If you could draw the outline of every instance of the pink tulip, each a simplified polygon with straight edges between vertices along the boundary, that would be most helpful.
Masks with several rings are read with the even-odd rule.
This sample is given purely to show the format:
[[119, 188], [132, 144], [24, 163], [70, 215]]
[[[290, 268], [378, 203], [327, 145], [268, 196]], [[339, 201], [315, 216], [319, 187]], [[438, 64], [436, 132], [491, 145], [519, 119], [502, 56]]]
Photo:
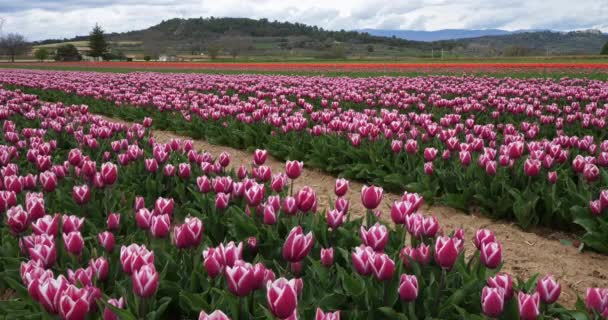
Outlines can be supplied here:
[[319, 308], [317, 308], [316, 311], [315, 320], [340, 320], [340, 311], [328, 312], [324, 312]]
[[53, 216], [46, 215], [32, 223], [31, 226], [34, 234], [39, 235], [43, 234], [52, 235], [57, 235], [59, 228], [59, 215], [57, 214]]
[[145, 159], [144, 162], [145, 167], [146, 171], [152, 173], [156, 172], [159, 168], [158, 162], [153, 158], [149, 158], [151, 159]]
[[457, 242], [460, 240], [444, 236], [436, 237], [435, 252], [434, 257], [436, 262], [443, 268], [448, 270], [452, 268], [460, 252], [460, 250]]
[[362, 245], [355, 248], [355, 250], [352, 254], [353, 265], [356, 271], [361, 275], [365, 276], [371, 274], [372, 270], [371, 264], [373, 260], [375, 254], [374, 250], [370, 247]]
[[392, 221], [396, 224], [399, 225], [405, 224], [406, 220], [406, 217], [410, 215], [414, 212], [415, 208], [411, 202], [403, 201], [396, 201], [392, 204], [390, 213]]
[[257, 207], [263, 201], [264, 195], [264, 187], [265, 186], [257, 184], [253, 185], [249, 188], [245, 190], [245, 197], [249, 206], [253, 207]]
[[110, 213], [106, 221], [108, 230], [115, 231], [116, 229], [117, 231], [120, 224], [120, 214], [118, 213]]
[[222, 242], [217, 248], [222, 257], [221, 261], [222, 260], [225, 265], [230, 267], [234, 266], [236, 262], [242, 259], [243, 243], [239, 241], [238, 245], [231, 241], [225, 247]]
[[334, 191], [337, 197], [342, 197], [348, 192], [349, 186], [349, 181], [343, 178], [338, 178], [336, 181]]
[[481, 244], [480, 254], [480, 258], [482, 263], [488, 268], [492, 269], [496, 268], [501, 264], [502, 260], [502, 253], [501, 246], [499, 242], [489, 242]]
[[[110, 299], [106, 302], [111, 305], [115, 307], [120, 309], [124, 309], [126, 308], [126, 304], [123, 297], [122, 299], [122, 297], [118, 299]], [[120, 319], [117, 315], [112, 312], [110, 308], [106, 307], [104, 309], [103, 316], [103, 320], [118, 320]]]
[[216, 194], [215, 203], [215, 204], [216, 209], [222, 210], [227, 208], [229, 205], [230, 200], [230, 196], [229, 194], [220, 192]]
[[377, 280], [382, 281], [390, 280], [393, 276], [395, 269], [395, 263], [387, 254], [383, 253], [375, 253], [371, 262], [371, 268], [374, 276]]
[[226, 279], [228, 283], [228, 288], [231, 293], [239, 297], [243, 297], [249, 295], [252, 291], [256, 285], [256, 280], [254, 276], [254, 269], [252, 265], [247, 263], [244, 263], [233, 266], [235, 267], [226, 267], [225, 272]]
[[268, 204], [264, 206], [263, 215], [263, 223], [267, 225], [272, 225], [276, 224], [278, 219], [275, 211], [273, 207], [272, 206]]
[[559, 297], [561, 293], [561, 287], [560, 283], [555, 280], [551, 275], [547, 275], [537, 280], [537, 291], [540, 295], [540, 299], [543, 303], [550, 304], [556, 302]]
[[439, 223], [436, 217], [432, 216], [431, 217], [427, 217], [423, 218], [422, 223], [422, 232], [424, 236], [429, 237], [431, 238], [435, 236], [439, 229]]
[[60, 315], [62, 319], [67, 320], [84, 320], [89, 310], [90, 306], [89, 302], [87, 298], [88, 296], [87, 292], [85, 288], [80, 289], [74, 286], [68, 286], [65, 290], [61, 292], [58, 303], [58, 310]]
[[153, 264], [147, 264], [134, 271], [132, 275], [132, 284], [134, 293], [138, 296], [144, 298], [148, 298], [154, 295], [158, 287], [159, 283], [159, 275], [155, 268]]
[[285, 260], [289, 262], [298, 262], [304, 259], [309, 253], [314, 243], [312, 232], [307, 233], [309, 234], [304, 235], [301, 227], [296, 225], [290, 232], [283, 246], [282, 255]]
[[540, 298], [538, 292], [531, 295], [519, 291], [518, 298], [518, 307], [520, 319], [525, 320], [536, 320], [540, 314], [540, 310], [539, 308], [540, 302]]
[[150, 225], [149, 230], [153, 237], [158, 238], [163, 238], [167, 236], [170, 232], [171, 223], [169, 215], [165, 214], [154, 216], [150, 216]]
[[101, 170], [101, 176], [103, 181], [105, 185], [109, 186], [115, 183], [118, 177], [118, 172], [117, 166], [110, 162], [107, 162], [102, 165]]
[[283, 200], [283, 204], [282, 209], [287, 215], [292, 216], [296, 214], [298, 209], [296, 199], [293, 197], [287, 197]]
[[86, 185], [81, 185], [83, 186], [75, 186], [73, 187], [72, 196], [76, 204], [81, 205], [85, 204], [90, 200], [91, 194], [90, 188]]
[[272, 282], [268, 282], [267, 287], [267, 302], [272, 313], [279, 319], [286, 319], [292, 315], [296, 309], [298, 304], [297, 297], [298, 297], [297, 293], [295, 279], [289, 280], [284, 278], [280, 278]]
[[505, 302], [504, 291], [502, 288], [492, 288], [487, 286], [483, 288], [481, 299], [482, 310], [485, 315], [492, 318], [498, 318], [502, 314], [504, 307]]
[[329, 247], [331, 248], [321, 248], [320, 254], [320, 258], [321, 264], [322, 265], [329, 268], [333, 265], [334, 261], [334, 252], [333, 248]]
[[98, 280], [103, 281], [107, 278], [109, 270], [109, 264], [107, 260], [103, 257], [99, 257], [96, 259], [91, 259], [89, 262], [89, 266]]
[[504, 273], [500, 273], [493, 277], [488, 278], [488, 285], [492, 288], [498, 288], [504, 290], [504, 295], [506, 300], [510, 300], [513, 296], [513, 283], [511, 275]]
[[541, 162], [538, 160], [529, 158], [525, 160], [524, 167], [524, 173], [528, 176], [532, 177], [537, 176], [540, 172], [541, 166]]
[[164, 198], [160, 197], [155, 201], [154, 212], [155, 215], [167, 214], [170, 216], [172, 216], [174, 209], [174, 200], [171, 198]]
[[388, 242], [389, 236], [389, 232], [386, 226], [377, 223], [366, 230], [363, 225], [360, 228], [360, 237], [364, 245], [371, 247], [374, 251], [379, 252], [383, 251]]
[[287, 161], [286, 163], [286, 167], [285, 172], [288, 177], [293, 180], [297, 179], [301, 175], [304, 163], [300, 161]]
[[584, 177], [587, 182], [593, 182], [599, 179], [600, 174], [600, 170], [599, 169], [596, 165], [587, 163], [585, 166], [583, 174]]
[[202, 240], [203, 230], [203, 224], [201, 220], [195, 217], [187, 217], [184, 224], [174, 227], [173, 239], [176, 246], [179, 249], [191, 247], [198, 246]]
[[75, 231], [80, 231], [81, 228], [84, 222], [84, 218], [80, 218], [76, 216], [72, 215], [71, 216], [63, 215], [62, 218], [62, 227], [63, 233], [69, 233]]
[[136, 214], [135, 215], [136, 222], [138, 227], [143, 230], [148, 230], [150, 227], [151, 222], [152, 214], [148, 209], [144, 208], [137, 210]]
[[316, 212], [317, 204], [317, 199], [316, 194], [313, 189], [307, 186], [298, 191], [295, 197], [298, 209], [303, 212], [307, 212], [311, 211]]
[[204, 265], [205, 269], [207, 273], [211, 278], [215, 278], [223, 272], [224, 268], [224, 260], [222, 255], [220, 251], [214, 248], [210, 248], [203, 251]]
[[402, 274], [400, 278], [398, 290], [401, 300], [405, 302], [411, 302], [417, 300], [418, 292], [419, 288], [417, 279], [415, 275]]
[[424, 158], [426, 162], [431, 162], [435, 160], [437, 156], [438, 152], [438, 150], [434, 148], [425, 148], [424, 153]]
[[585, 303], [586, 307], [590, 312], [594, 312], [599, 313], [605, 312], [606, 308], [608, 308], [608, 289], [602, 288], [588, 288], [586, 292]]
[[45, 205], [44, 199], [42, 193], [26, 193], [26, 210], [31, 221], [34, 221], [42, 217], [46, 214]]
[[340, 197], [336, 199], [335, 204], [335, 209], [344, 213], [345, 214], [347, 214], [349, 210], [349, 200], [343, 197]]
[[547, 173], [547, 179], [550, 184], [555, 184], [557, 181], [558, 176], [556, 171], [551, 171]]
[[143, 197], [139, 196], [136, 196], [134, 200], [134, 210], [136, 211], [145, 208], [145, 200]]
[[267, 152], [266, 150], [256, 149], [254, 152], [253, 156], [253, 160], [255, 164], [259, 166], [264, 164], [266, 162], [267, 156]]
[[326, 218], [328, 226], [333, 230], [335, 230], [341, 226], [346, 220], [346, 214], [343, 212], [336, 209], [332, 210], [327, 210], [326, 213]]
[[132, 244], [128, 246], [122, 246], [120, 252], [120, 263], [122, 268], [124, 272], [131, 275], [134, 271], [139, 270], [142, 266], [154, 263], [154, 253], [150, 251], [144, 246], [140, 246], [136, 244]]
[[45, 310], [51, 314], [55, 314], [59, 313], [59, 301], [63, 294], [63, 293], [70, 285], [67, 279], [62, 275], [60, 275], [55, 279], [51, 277], [46, 279], [38, 284], [37, 294], [38, 300]]
[[78, 231], [73, 231], [66, 234], [66, 233], [63, 234], [64, 246], [67, 251], [68, 252], [74, 255], [79, 256], [81, 253], [84, 247], [84, 240], [82, 237], [81, 233]]
[[379, 205], [382, 199], [383, 195], [383, 189], [379, 187], [371, 186], [363, 186], [361, 193], [361, 199], [363, 206], [369, 210], [376, 209]]
[[111, 232], [107, 231], [98, 234], [98, 241], [102, 247], [103, 247], [106, 252], [111, 252], [113, 249], [115, 244], [115, 240], [114, 236]]
[[67, 270], [68, 275], [68, 279], [72, 285], [82, 286], [83, 287], [92, 286], [93, 278], [93, 271], [90, 267], [85, 269], [80, 268], [75, 271], [73, 271], [70, 269]]
[[21, 205], [14, 207], [7, 210], [6, 214], [7, 216], [7, 224], [12, 232], [15, 234], [19, 234], [27, 230], [29, 226], [29, 214], [23, 209]]
[[480, 229], [478, 230], [477, 230], [473, 241], [477, 249], [481, 250], [482, 245], [488, 243], [493, 242], [497, 241], [496, 240], [494, 233], [490, 230], [486, 229]]
[[199, 315], [198, 320], [229, 320], [231, 319], [220, 310], [216, 310], [211, 313], [212, 314], [208, 314], [204, 311], [201, 311]]
[[428, 162], [424, 164], [424, 173], [429, 176], [432, 176], [434, 172], [434, 167], [432, 162]]
[[53, 192], [57, 186], [57, 178], [56, 174], [50, 171], [47, 171], [40, 173], [39, 178], [42, 189], [46, 192]]
[[226, 152], [223, 152], [219, 155], [218, 162], [223, 168], [226, 168], [230, 163], [230, 154]]

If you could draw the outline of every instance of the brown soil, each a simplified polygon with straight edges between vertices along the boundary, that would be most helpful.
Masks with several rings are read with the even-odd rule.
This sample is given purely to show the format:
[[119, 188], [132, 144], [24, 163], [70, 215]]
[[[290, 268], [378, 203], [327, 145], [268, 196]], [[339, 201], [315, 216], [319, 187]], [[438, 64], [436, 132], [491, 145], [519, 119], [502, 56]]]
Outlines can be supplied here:
[[[591, 252], [581, 252], [572, 246], [563, 244], [558, 240], [572, 237], [568, 235], [545, 231], [537, 233], [523, 231], [513, 223], [498, 221], [474, 214], [467, 214], [455, 209], [443, 206], [426, 206], [423, 210], [423, 214], [436, 216], [444, 230], [449, 231], [457, 227], [464, 228], [466, 235], [466, 251], [470, 253], [475, 251], [472, 241], [475, 231], [481, 228], [492, 229], [503, 245], [503, 270], [521, 278], [527, 278], [535, 274], [543, 275], [552, 274], [562, 283], [562, 292], [559, 302], [569, 307], [573, 307], [579, 294], [583, 298], [587, 287], [608, 287], [608, 256]], [[330, 197], [334, 200], [333, 189], [336, 177], [327, 174], [315, 169], [305, 168], [301, 177], [296, 180], [294, 188], [296, 190], [304, 186], [310, 186], [316, 191], [319, 201], [319, 208], [327, 208]], [[252, 162], [252, 153], [223, 146], [213, 145], [201, 140], [195, 140], [195, 149], [208, 151], [215, 155], [225, 151], [232, 155], [231, 166], [248, 165]], [[351, 201], [349, 213], [362, 215], [365, 211], [359, 200], [362, 183], [351, 181], [347, 196]], [[387, 208], [401, 195], [385, 193], [381, 207], [386, 221], [390, 221]], [[166, 142], [174, 138], [188, 139], [190, 138], [165, 131], [155, 131], [154, 135], [158, 142]], [[284, 163], [269, 156], [266, 164], [275, 172], [284, 171]], [[119, 120], [108, 118], [108, 120], [125, 123]]]

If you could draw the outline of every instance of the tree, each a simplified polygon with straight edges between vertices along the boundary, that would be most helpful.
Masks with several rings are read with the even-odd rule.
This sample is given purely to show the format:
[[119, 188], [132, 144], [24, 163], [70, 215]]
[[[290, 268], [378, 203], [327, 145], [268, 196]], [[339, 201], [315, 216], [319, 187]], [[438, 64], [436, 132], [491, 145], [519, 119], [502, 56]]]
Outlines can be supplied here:
[[29, 50], [30, 46], [22, 35], [14, 33], [10, 33], [0, 38], [0, 51], [4, 54], [8, 56], [10, 61], [14, 62], [16, 56], [26, 54]]
[[39, 48], [34, 52], [34, 54], [35, 58], [41, 62], [43, 62], [48, 58], [49, 54], [48, 49], [43, 47]]
[[371, 45], [366, 46], [368, 47], [366, 48], [368, 53], [373, 53], [374, 51], [374, 46], [370, 44]]
[[600, 53], [602, 55], [608, 55], [608, 42], [606, 42], [603, 47]]
[[82, 58], [80, 54], [75, 46], [71, 44], [67, 44], [58, 47], [55, 56], [55, 60], [58, 61], [80, 61]]
[[90, 34], [89, 38], [90, 56], [97, 58], [102, 57], [107, 53], [108, 49], [108, 44], [105, 38], [104, 31], [100, 26], [96, 24]]
[[221, 50], [220, 46], [215, 44], [207, 47], [207, 53], [212, 60], [214, 60], [218, 57]]

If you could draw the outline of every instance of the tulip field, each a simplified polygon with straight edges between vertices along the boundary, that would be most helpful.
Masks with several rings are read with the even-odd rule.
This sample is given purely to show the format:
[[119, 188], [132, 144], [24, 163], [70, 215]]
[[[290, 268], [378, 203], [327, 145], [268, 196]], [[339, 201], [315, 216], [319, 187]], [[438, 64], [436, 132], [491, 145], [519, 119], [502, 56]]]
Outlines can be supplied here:
[[[0, 301], [0, 317], [8, 319], [582, 319], [608, 319], [608, 288], [588, 288], [573, 307], [559, 304], [563, 284], [551, 273], [519, 278], [501, 270], [505, 263], [501, 241], [490, 228], [479, 229], [468, 240], [461, 228], [447, 229], [437, 217], [421, 213], [423, 204], [439, 204], [516, 222], [521, 228], [545, 227], [574, 234], [581, 239], [581, 249], [608, 253], [608, 137], [605, 130], [608, 111], [608, 82], [583, 79], [521, 79], [460, 76], [341, 78], [299, 76], [68, 72], [0, 69], [0, 210], [3, 214], [0, 237], [0, 292], [9, 298]], [[223, 146], [251, 150], [251, 160], [237, 164], [228, 152], [213, 153], [196, 149], [192, 140], [174, 139], [165, 144], [157, 141], [153, 130], [168, 130]], [[296, 187], [305, 166], [337, 175], [328, 207], [319, 206], [319, 194], [312, 186]], [[270, 155], [285, 161], [284, 171], [272, 170], [266, 161]], [[403, 194], [388, 208], [380, 204], [387, 191]], [[355, 198], [349, 197], [350, 180], [367, 182]], [[99, 115], [125, 120], [131, 124], [107, 120]], [[353, 210], [353, 202], [362, 204], [363, 212]], [[465, 251], [465, 242], [474, 243], [473, 250]]]

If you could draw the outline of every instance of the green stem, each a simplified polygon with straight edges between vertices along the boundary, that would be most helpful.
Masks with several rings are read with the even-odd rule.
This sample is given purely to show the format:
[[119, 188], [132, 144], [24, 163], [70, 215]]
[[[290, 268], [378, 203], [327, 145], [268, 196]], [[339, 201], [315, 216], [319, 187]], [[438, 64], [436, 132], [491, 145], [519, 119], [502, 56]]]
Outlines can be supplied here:
[[407, 303], [408, 315], [408, 319], [413, 320], [417, 319], [415, 311], [415, 301], [414, 301]]
[[442, 291], [445, 284], [445, 280], [447, 272], [446, 269], [442, 268], [440, 282], [439, 287], [437, 293], [436, 300], [435, 298], [437, 308], [435, 308], [436, 314], [437, 315], [441, 306], [441, 299], [440, 301], [441, 295], [441, 291]]

